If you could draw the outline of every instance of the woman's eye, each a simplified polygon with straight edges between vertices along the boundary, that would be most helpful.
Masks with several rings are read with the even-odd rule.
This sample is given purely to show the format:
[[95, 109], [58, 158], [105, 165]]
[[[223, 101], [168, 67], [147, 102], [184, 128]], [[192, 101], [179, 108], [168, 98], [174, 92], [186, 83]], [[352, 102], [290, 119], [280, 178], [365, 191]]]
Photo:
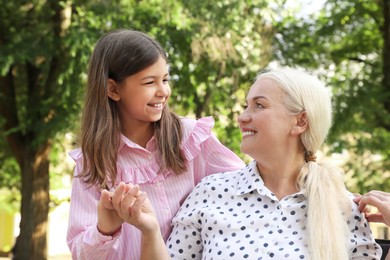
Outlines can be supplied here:
[[256, 103], [256, 108], [264, 108], [264, 106], [262, 104], [258, 103]]
[[241, 107], [245, 110], [248, 108], [248, 105], [246, 104]]

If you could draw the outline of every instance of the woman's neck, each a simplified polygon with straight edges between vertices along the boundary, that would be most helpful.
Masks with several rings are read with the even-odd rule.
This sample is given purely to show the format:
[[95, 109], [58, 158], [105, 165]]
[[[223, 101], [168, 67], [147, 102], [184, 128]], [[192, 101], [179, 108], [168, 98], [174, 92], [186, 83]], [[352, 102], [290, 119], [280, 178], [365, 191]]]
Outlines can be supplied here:
[[295, 193], [299, 191], [297, 187], [296, 182], [302, 166], [305, 163], [301, 160], [294, 163], [285, 163], [281, 165], [280, 163], [275, 165], [274, 167], [257, 162], [258, 170], [264, 182], [264, 185], [280, 200], [287, 196]]

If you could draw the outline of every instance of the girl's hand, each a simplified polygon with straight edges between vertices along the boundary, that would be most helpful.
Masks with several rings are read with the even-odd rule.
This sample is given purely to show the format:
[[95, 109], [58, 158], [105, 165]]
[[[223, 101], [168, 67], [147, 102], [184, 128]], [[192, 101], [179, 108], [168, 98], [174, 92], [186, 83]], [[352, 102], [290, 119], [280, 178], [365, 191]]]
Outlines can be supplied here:
[[119, 214], [123, 220], [139, 229], [143, 234], [148, 233], [159, 232], [159, 225], [153, 208], [145, 192], [141, 192], [138, 185], [131, 186], [130, 184], [128, 192], [124, 196], [120, 205]]
[[97, 227], [100, 233], [104, 235], [113, 235], [119, 231], [124, 221], [118, 214], [117, 211], [118, 206], [129, 189], [129, 186], [125, 185], [124, 183], [120, 183], [114, 192], [110, 192], [104, 189], [101, 194], [100, 200], [98, 203], [97, 212], [98, 210], [98, 222]]
[[[379, 191], [374, 190], [367, 193], [361, 196], [356, 196], [354, 200], [358, 205], [360, 211], [362, 212], [364, 211], [366, 217], [369, 222], [380, 222], [390, 226], [390, 193]], [[377, 213], [371, 213], [365, 210], [368, 204], [377, 208], [379, 212]]]

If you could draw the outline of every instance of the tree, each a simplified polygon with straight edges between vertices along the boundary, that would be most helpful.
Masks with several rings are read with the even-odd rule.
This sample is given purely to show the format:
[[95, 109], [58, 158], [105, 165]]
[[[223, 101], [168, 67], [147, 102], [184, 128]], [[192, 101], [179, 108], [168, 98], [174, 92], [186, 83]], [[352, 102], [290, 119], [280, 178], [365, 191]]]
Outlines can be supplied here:
[[69, 2], [53, 1], [1, 1], [0, 20], [0, 52], [2, 58], [0, 62], [0, 112], [2, 129], [1, 133], [7, 143], [1, 143], [5, 151], [2, 155], [3, 162], [11, 162], [5, 165], [13, 165], [10, 155], [17, 163], [17, 169], [20, 173], [21, 185], [18, 185], [22, 194], [20, 232], [14, 250], [14, 259], [46, 259], [46, 243], [47, 222], [49, 206], [49, 156], [54, 140], [58, 134], [71, 128], [79, 110], [79, 103], [77, 97], [82, 93], [79, 85], [86, 62], [86, 54], [92, 47], [86, 42], [81, 41], [77, 34], [81, 30], [70, 30], [72, 7]]
[[321, 11], [308, 17], [296, 18], [292, 16], [274, 25], [278, 28], [277, 43], [277, 56], [282, 64], [294, 64], [316, 70], [332, 88], [335, 107], [334, 125], [328, 143], [331, 147], [331, 152], [341, 152], [347, 149], [351, 157], [344, 167], [348, 171], [355, 181], [350, 187], [357, 192], [363, 192], [374, 188], [386, 190], [390, 184], [380, 175], [389, 174], [390, 140], [390, 5], [389, 0], [367, 1], [363, 0], [345, 1], [328, 0]]
[[[255, 73], [267, 64], [269, 58], [265, 49], [270, 47], [268, 37], [273, 33], [268, 24], [259, 14], [269, 9], [266, 2], [257, 0], [240, 1], [236, 0], [207, 2], [195, 1], [152, 0], [148, 1], [87, 1], [83, 0], [53, 1], [38, 0], [28, 1], [11, 1], [1, 0], [0, 21], [0, 100], [1, 143], [0, 160], [4, 163], [0, 169], [4, 185], [14, 183], [22, 193], [20, 232], [14, 250], [14, 259], [47, 259], [46, 238], [49, 203], [49, 178], [50, 154], [54, 145], [66, 131], [74, 130], [79, 114], [88, 57], [96, 41], [103, 33], [115, 28], [132, 28], [142, 30], [156, 37], [168, 50], [171, 61], [174, 86], [173, 107], [184, 115], [193, 112], [195, 116], [214, 115], [220, 122], [219, 129], [233, 125], [232, 121], [238, 109], [230, 106], [246, 93], [240, 87], [247, 88]], [[232, 134], [226, 135], [225, 142], [230, 145], [239, 140], [237, 131], [229, 130]]]

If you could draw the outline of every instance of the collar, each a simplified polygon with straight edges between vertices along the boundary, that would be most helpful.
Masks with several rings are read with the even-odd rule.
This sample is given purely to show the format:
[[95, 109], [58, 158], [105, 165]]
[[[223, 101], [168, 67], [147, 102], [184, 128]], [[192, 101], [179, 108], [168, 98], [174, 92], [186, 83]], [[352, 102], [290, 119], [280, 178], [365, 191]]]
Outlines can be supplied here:
[[[277, 200], [276, 196], [265, 186], [263, 181], [257, 168], [256, 161], [254, 160], [251, 162], [239, 172], [240, 175], [236, 191], [236, 195], [242, 195], [257, 191], [259, 195], [266, 196]], [[298, 192], [287, 197], [292, 196], [297, 199], [299, 198], [304, 199], [305, 197], [305, 189]]]
[[137, 149], [150, 151], [154, 151], [156, 148], [156, 140], [154, 136], [149, 140], [146, 146], [146, 149], [143, 147], [132, 141], [125, 136], [121, 133], [120, 136], [120, 143], [118, 149], [118, 151], [125, 147]]

